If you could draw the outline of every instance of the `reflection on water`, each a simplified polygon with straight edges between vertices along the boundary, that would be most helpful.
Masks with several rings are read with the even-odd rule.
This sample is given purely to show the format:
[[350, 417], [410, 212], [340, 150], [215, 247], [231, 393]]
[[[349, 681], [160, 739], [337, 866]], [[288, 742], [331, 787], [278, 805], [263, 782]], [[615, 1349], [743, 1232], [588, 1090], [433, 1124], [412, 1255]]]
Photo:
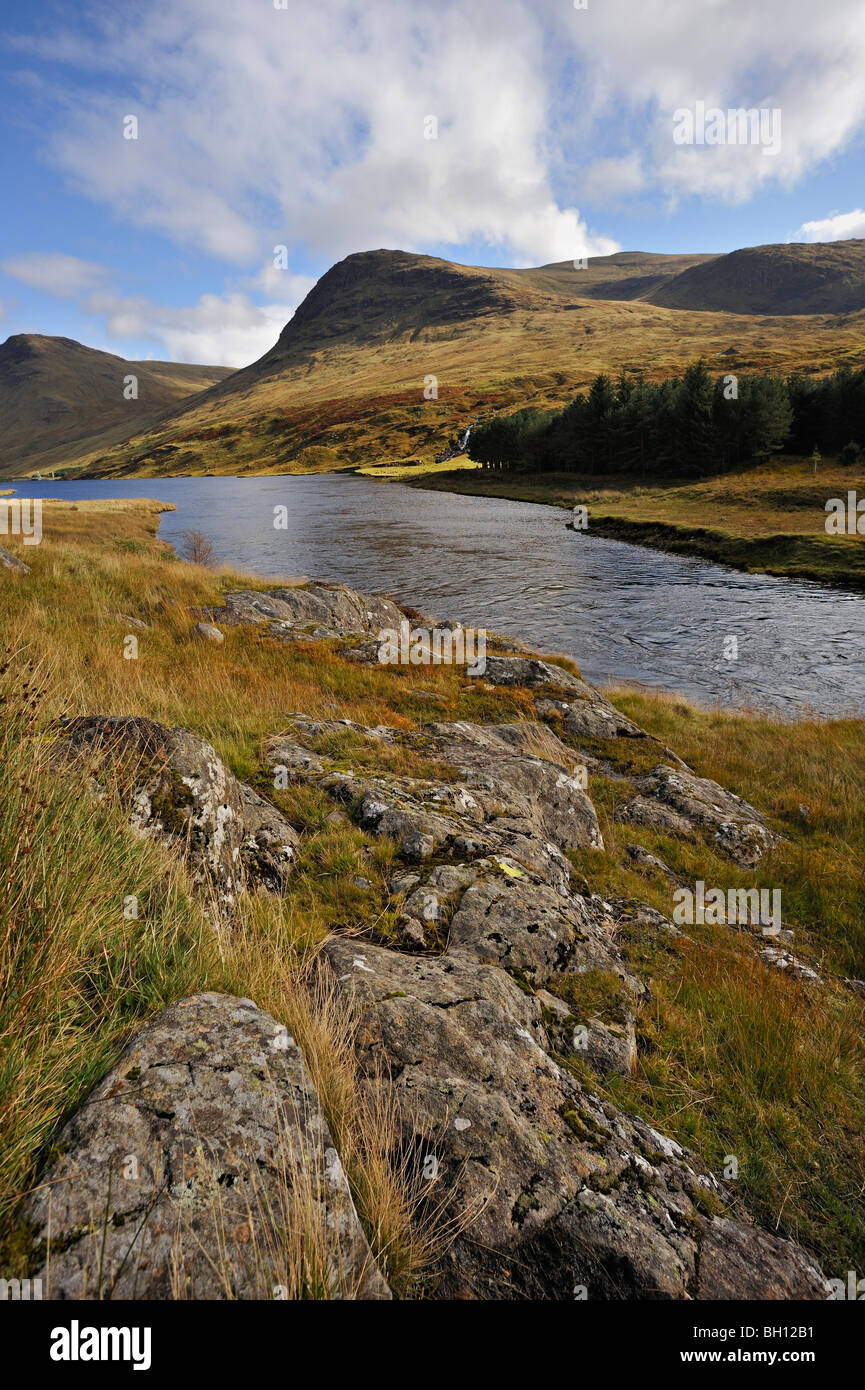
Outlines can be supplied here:
[[[865, 713], [865, 602], [854, 594], [824, 589], [817, 585], [752, 575], [566, 530], [564, 511], [540, 505], [422, 491], [348, 475], [304, 477], [160, 479], [18, 485], [19, 495], [78, 497], [149, 496], [177, 504], [177, 511], [164, 516], [159, 535], [172, 542], [187, 528], [199, 528], [212, 539], [219, 558], [257, 574], [334, 579], [362, 589], [387, 592], [426, 611], [518, 637], [547, 652], [568, 652], [593, 683], [632, 681], [684, 693], [703, 702], [767, 707], [791, 713], [808, 707], [821, 714]], [[738, 638], [738, 661], [723, 659], [724, 638]], [[274, 507], [288, 507], [288, 529], [274, 528]]]

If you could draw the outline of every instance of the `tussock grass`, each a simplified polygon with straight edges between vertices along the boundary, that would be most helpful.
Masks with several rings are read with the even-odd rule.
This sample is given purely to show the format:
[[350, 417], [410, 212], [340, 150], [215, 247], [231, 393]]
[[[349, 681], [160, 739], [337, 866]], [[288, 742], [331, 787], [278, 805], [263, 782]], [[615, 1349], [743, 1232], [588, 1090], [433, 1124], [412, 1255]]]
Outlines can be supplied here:
[[[397, 1292], [415, 1291], [436, 1245], [448, 1240], [448, 1215], [418, 1186], [414, 1155], [401, 1153], [387, 1082], [358, 1076], [351, 1045], [353, 1024], [315, 966], [321, 942], [331, 930], [388, 933], [386, 882], [392, 850], [333, 814], [333, 802], [310, 786], [275, 792], [262, 744], [287, 727], [292, 713], [412, 729], [431, 719], [509, 720], [533, 716], [529, 692], [485, 689], [450, 667], [368, 669], [346, 661], [333, 644], [280, 643], [258, 628], [227, 629], [222, 648], [195, 642], [190, 608], [219, 604], [221, 592], [250, 578], [179, 564], [153, 541], [156, 517], [122, 507], [106, 518], [81, 509], [24, 554], [34, 573], [0, 582], [0, 620], [8, 649], [0, 709], [0, 969], [4, 991], [0, 1061], [0, 1213], [5, 1218], [7, 1262], [15, 1255], [13, 1208], [47, 1156], [60, 1122], [112, 1063], [132, 1029], [174, 998], [205, 988], [252, 997], [300, 1041], [375, 1252]], [[783, 722], [757, 715], [700, 710], [678, 697], [614, 690], [618, 707], [691, 764], [760, 807], [787, 841], [752, 874], [742, 873], [707, 846], [616, 822], [612, 816], [626, 786], [614, 777], [589, 778], [607, 849], [572, 855], [589, 891], [642, 899], [671, 915], [671, 887], [663, 875], [639, 873], [626, 858], [624, 844], [638, 840], [688, 881], [726, 886], [781, 886], [785, 921], [795, 929], [794, 951], [828, 974], [819, 992], [766, 970], [755, 958], [756, 939], [728, 928], [687, 928], [692, 944], [644, 929], [628, 929], [621, 942], [631, 968], [652, 981], [652, 1001], [639, 1011], [639, 1062], [635, 1076], [591, 1084], [683, 1142], [692, 1144], [720, 1172], [731, 1154], [741, 1165], [737, 1189], [762, 1221], [813, 1246], [832, 1275], [865, 1265], [861, 1003], [833, 974], [865, 977], [862, 919], [865, 759], [863, 720]], [[141, 714], [206, 736], [235, 771], [280, 805], [304, 837], [286, 898], [251, 897], [242, 928], [229, 936], [215, 934], [179, 868], [159, 847], [133, 838], [112, 800], [95, 805], [47, 763], [44, 730], [57, 715], [86, 713]], [[390, 775], [425, 775], [432, 767], [398, 743], [387, 755]], [[144, 619], [136, 662], [122, 658], [126, 625], [108, 611]], [[321, 747], [336, 762], [365, 756], [350, 732]], [[590, 751], [630, 767], [637, 756], [634, 739]], [[134, 891], [146, 907], [137, 921], [123, 919], [123, 897]], [[654, 745], [648, 762], [665, 761]]]
[[[338, 885], [360, 849], [358, 833], [327, 829], [327, 844], [308, 844], [297, 896], [291, 903], [260, 894], [246, 902], [246, 921], [230, 934], [216, 933], [178, 864], [163, 848], [135, 836], [112, 794], [98, 802], [51, 761], [52, 678], [20, 646], [8, 649], [0, 668], [0, 1151], [0, 1228], [6, 1269], [25, 1258], [14, 1215], [19, 1200], [34, 1184], [63, 1120], [112, 1064], [131, 1031], [174, 999], [205, 989], [255, 998], [299, 1039], [381, 1269], [397, 1293], [408, 1294], [441, 1248], [443, 1227], [435, 1202], [411, 1155], [403, 1154], [393, 1103], [383, 1082], [359, 1078], [352, 1048], [353, 1023], [343, 1000], [314, 973], [315, 953], [331, 926], [325, 878]], [[322, 1256], [326, 1233], [311, 1226], [305, 1218], [277, 1249], [257, 1252], [293, 1293], [324, 1296]], [[185, 1262], [194, 1252], [177, 1249], [178, 1289]], [[314, 897], [307, 881], [317, 860], [319, 890]], [[302, 1205], [302, 1181], [285, 1201]], [[137, 917], [125, 912], [132, 894], [137, 900]]]

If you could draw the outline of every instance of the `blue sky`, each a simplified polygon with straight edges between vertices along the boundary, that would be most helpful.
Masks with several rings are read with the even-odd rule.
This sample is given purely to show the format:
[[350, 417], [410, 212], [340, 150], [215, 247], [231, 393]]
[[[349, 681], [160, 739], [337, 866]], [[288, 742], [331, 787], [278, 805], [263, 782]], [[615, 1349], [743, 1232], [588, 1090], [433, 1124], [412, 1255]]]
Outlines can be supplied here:
[[[616, 250], [723, 251], [760, 243], [865, 236], [865, 34], [860, 0], [669, 0], [590, 0], [583, 9], [565, 0], [373, 0], [178, 0], [114, 1], [6, 0], [0, 12], [2, 228], [0, 232], [0, 338], [23, 331], [63, 334], [125, 356], [245, 364], [265, 351], [317, 277], [344, 254], [381, 246], [400, 247], [474, 264], [527, 265]], [[745, 107], [778, 113], [778, 149], [724, 134], [702, 145], [675, 143], [676, 113], [696, 111]]]

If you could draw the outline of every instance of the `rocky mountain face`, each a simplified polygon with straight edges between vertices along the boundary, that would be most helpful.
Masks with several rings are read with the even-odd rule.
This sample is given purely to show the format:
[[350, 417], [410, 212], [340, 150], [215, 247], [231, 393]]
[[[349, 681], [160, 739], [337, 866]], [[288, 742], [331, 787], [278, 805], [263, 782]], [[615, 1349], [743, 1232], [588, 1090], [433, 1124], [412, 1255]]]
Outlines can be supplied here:
[[[326, 793], [337, 812], [393, 847], [395, 867], [388, 888], [396, 928], [388, 939], [333, 935], [324, 943], [319, 970], [345, 994], [359, 1020], [355, 1044], [362, 1075], [391, 1087], [401, 1145], [443, 1195], [455, 1236], [429, 1281], [429, 1297], [595, 1299], [817, 1299], [827, 1297], [827, 1282], [808, 1251], [755, 1226], [735, 1195], [696, 1154], [599, 1095], [596, 1082], [613, 1071], [627, 1075], [635, 1062], [634, 1010], [652, 985], [627, 969], [618, 940], [625, 924], [662, 939], [681, 934], [674, 924], [638, 900], [607, 901], [575, 880], [566, 852], [604, 847], [596, 810], [577, 765], [574, 741], [601, 728], [658, 750], [652, 775], [635, 775], [624, 819], [668, 825], [698, 842], [708, 838], [738, 864], [755, 864], [775, 838], [758, 810], [692, 771], [565, 667], [510, 648], [491, 653], [480, 681], [531, 691], [536, 717], [503, 724], [432, 721], [415, 732], [291, 715], [264, 745], [269, 770]], [[201, 995], [172, 1006], [140, 1031], [61, 1136], [57, 1157], [28, 1203], [34, 1258], [51, 1297], [74, 1297], [98, 1284], [135, 1297], [221, 1296], [207, 1261], [178, 1270], [171, 1257], [181, 1229], [192, 1229], [205, 1256], [220, 1232], [233, 1232], [227, 1276], [237, 1297], [267, 1297], [270, 1264], [249, 1249], [250, 1207], [255, 1198], [259, 1253], [297, 1196], [298, 1172], [313, 1175], [314, 1208], [327, 1235], [329, 1285], [346, 1297], [388, 1297], [356, 1217], [337, 1153], [295, 1043], [250, 1001]], [[232, 897], [252, 889], [283, 893], [295, 842], [280, 813], [230, 775], [204, 740], [145, 721], [98, 718], [72, 721], [60, 759], [83, 757], [93, 784], [133, 750], [138, 761], [126, 782], [131, 820], [142, 832], [162, 836], [191, 863], [202, 893], [216, 888], [230, 930]], [[255, 623], [281, 641], [340, 639], [350, 660], [375, 662], [370, 634], [400, 611], [392, 603], [336, 586], [233, 593], [207, 616], [221, 627]], [[572, 986], [593, 969], [618, 979], [624, 1003], [615, 1018], [573, 1005]], [[441, 775], [396, 775], [374, 753], [398, 747], [419, 752]], [[321, 750], [347, 728], [371, 756], [335, 763]], [[766, 957], [758, 927], [754, 947], [768, 969], [791, 967]], [[130, 1152], [139, 1156], [134, 1179], [120, 1177]]]

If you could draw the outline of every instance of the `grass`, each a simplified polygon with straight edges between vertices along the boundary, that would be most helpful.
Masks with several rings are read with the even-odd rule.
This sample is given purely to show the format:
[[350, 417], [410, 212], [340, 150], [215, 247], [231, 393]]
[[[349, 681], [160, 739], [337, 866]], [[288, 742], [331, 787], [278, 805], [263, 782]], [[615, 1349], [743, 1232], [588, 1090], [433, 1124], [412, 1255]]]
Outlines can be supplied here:
[[[39, 466], [103, 477], [306, 472], [312, 467], [399, 466], [419, 457], [429, 463], [466, 426], [496, 410], [562, 407], [599, 372], [641, 369], [653, 380], [671, 376], [702, 356], [713, 371], [822, 371], [862, 361], [862, 314], [760, 315], [663, 308], [645, 301], [593, 298], [595, 270], [575, 271], [572, 264], [517, 270], [449, 266], [420, 257], [431, 273], [426, 289], [421, 277], [407, 297], [401, 280], [370, 258], [365, 276], [333, 285], [314, 327], [294, 319], [275, 359], [246, 369], [229, 390], [200, 401], [191, 396], [167, 418], [139, 420], [122, 432], [101, 432], [41, 457]], [[437, 398], [424, 397], [425, 382], [430, 375], [437, 377]]]
[[[258, 580], [180, 563], [156, 540], [154, 503], [99, 508], [45, 505], [43, 544], [11, 547], [32, 565], [31, 576], [6, 573], [0, 588], [0, 623], [6, 639], [0, 726], [0, 982], [4, 1001], [0, 1018], [0, 1207], [8, 1266], [17, 1255], [14, 1208], [45, 1162], [62, 1121], [115, 1059], [130, 1032], [173, 999], [204, 988], [250, 997], [286, 1025], [302, 1046], [374, 1250], [398, 1294], [418, 1291], [434, 1250], [447, 1238], [447, 1215], [422, 1208], [410, 1159], [400, 1156], [388, 1089], [360, 1085], [351, 1044], [353, 1021], [315, 977], [315, 954], [330, 930], [387, 934], [391, 847], [332, 817], [333, 802], [310, 786], [276, 792], [262, 747], [294, 714], [412, 730], [431, 718], [494, 721], [533, 717], [530, 694], [465, 681], [453, 667], [363, 667], [342, 658], [338, 643], [280, 643], [258, 628], [228, 628], [222, 648], [194, 641], [195, 608], [218, 603], [226, 588]], [[761, 807], [786, 840], [754, 873], [741, 872], [707, 845], [617, 823], [613, 814], [628, 786], [614, 774], [664, 760], [627, 739], [582, 746], [606, 767], [589, 779], [607, 850], [573, 854], [576, 880], [602, 895], [638, 898], [671, 915], [671, 887], [664, 876], [635, 869], [624, 845], [637, 840], [687, 881], [726, 886], [781, 886], [785, 921], [797, 933], [793, 949], [828, 976], [820, 991], [768, 971], [756, 960], [752, 936], [726, 928], [688, 928], [688, 942], [645, 928], [626, 928], [621, 943], [630, 967], [652, 982], [652, 999], [638, 1010], [639, 1058], [635, 1075], [591, 1084], [699, 1152], [720, 1172], [728, 1154], [739, 1159], [738, 1191], [768, 1227], [800, 1237], [820, 1254], [831, 1277], [865, 1264], [861, 1001], [835, 976], [865, 977], [865, 939], [861, 909], [865, 879], [865, 724], [860, 720], [782, 722], [765, 716], [701, 710], [676, 697], [622, 690], [611, 693], [620, 708], [692, 765]], [[216, 936], [180, 867], [157, 846], [135, 838], [112, 799], [98, 806], [73, 796], [46, 761], [45, 733], [57, 715], [96, 713], [143, 714], [208, 738], [238, 775], [255, 783], [284, 810], [303, 837], [297, 867], [285, 899], [250, 898], [242, 929]], [[424, 776], [432, 768], [398, 741], [368, 771]], [[320, 752], [336, 764], [362, 766], [357, 739], [349, 732], [321, 739]], [[117, 613], [140, 619], [138, 660], [124, 659], [125, 621]], [[589, 1004], [616, 1010], [610, 980], [597, 980]], [[123, 918], [123, 898], [133, 891], [144, 907], [137, 921]]]
[[569, 508], [582, 503], [589, 511], [587, 533], [715, 561], [742, 570], [816, 581], [853, 590], [865, 590], [865, 535], [827, 535], [825, 503], [831, 498], [846, 498], [849, 489], [865, 495], [865, 476], [861, 467], [842, 467], [833, 461], [822, 464], [816, 477], [810, 460], [779, 457], [762, 466], [699, 481], [648, 486], [637, 479], [616, 479], [611, 486], [599, 486], [597, 479], [568, 473], [533, 475], [478, 471], [427, 474], [419, 469], [411, 480], [418, 486], [473, 495], [488, 495]]

